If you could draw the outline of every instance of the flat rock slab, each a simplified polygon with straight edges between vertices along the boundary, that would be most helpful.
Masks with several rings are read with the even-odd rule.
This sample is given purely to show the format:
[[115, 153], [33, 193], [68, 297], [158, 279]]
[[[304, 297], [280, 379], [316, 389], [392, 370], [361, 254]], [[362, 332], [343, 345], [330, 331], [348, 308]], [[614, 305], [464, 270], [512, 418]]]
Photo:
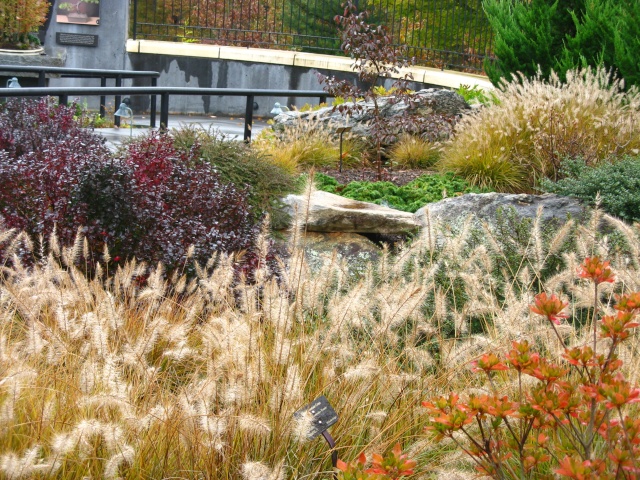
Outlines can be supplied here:
[[420, 225], [412, 213], [405, 212], [367, 202], [356, 201], [323, 191], [314, 191], [309, 201], [309, 208], [305, 207], [305, 198], [300, 195], [289, 195], [283, 201], [287, 213], [293, 217], [298, 214], [303, 216], [307, 231], [326, 232], [376, 233], [385, 234], [399, 234], [408, 233], [418, 230]]
[[415, 213], [416, 219], [422, 226], [427, 226], [427, 212], [432, 222], [450, 225], [459, 225], [471, 215], [494, 226], [499, 209], [513, 209], [518, 217], [532, 219], [536, 217], [538, 208], [542, 207], [542, 220], [546, 222], [552, 221], [562, 225], [568, 218], [579, 219], [583, 217], [586, 212], [586, 207], [577, 200], [569, 197], [560, 196], [553, 194], [536, 195], [524, 194], [507, 194], [494, 192], [483, 194], [466, 194], [426, 205]]

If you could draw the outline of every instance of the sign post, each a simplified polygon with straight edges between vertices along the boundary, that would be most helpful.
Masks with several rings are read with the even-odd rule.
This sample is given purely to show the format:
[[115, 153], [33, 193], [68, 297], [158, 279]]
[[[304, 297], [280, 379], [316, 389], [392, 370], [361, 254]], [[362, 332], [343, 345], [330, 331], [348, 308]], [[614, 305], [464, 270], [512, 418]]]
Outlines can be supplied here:
[[322, 435], [330, 447], [331, 452], [332, 464], [334, 468], [337, 466], [338, 454], [335, 448], [335, 442], [327, 429], [338, 421], [338, 415], [328, 401], [325, 396], [321, 396], [309, 404], [294, 413], [294, 418], [299, 419], [306, 415], [311, 414], [311, 427], [307, 433], [307, 439], [310, 440]]

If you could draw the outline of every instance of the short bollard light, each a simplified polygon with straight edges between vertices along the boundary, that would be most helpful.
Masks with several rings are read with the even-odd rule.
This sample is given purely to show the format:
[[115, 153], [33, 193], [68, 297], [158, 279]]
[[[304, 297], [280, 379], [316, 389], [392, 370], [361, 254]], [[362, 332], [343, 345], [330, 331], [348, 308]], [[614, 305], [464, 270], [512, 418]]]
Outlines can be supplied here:
[[298, 422], [303, 422], [309, 427], [305, 433], [308, 440], [314, 439], [321, 434], [328, 444], [331, 450], [332, 467], [337, 467], [338, 453], [335, 449], [335, 442], [327, 429], [335, 424], [339, 417], [325, 396], [320, 397], [294, 413], [294, 417]]
[[18, 77], [13, 77], [7, 81], [7, 88], [21, 88], [21, 86], [17, 78]]
[[275, 102], [274, 106], [270, 113], [276, 116], [286, 111], [289, 111], [289, 108], [285, 106], [281, 106], [280, 102]]
[[118, 116], [125, 117], [129, 118], [130, 130], [130, 138], [132, 138], [133, 120], [133, 112], [131, 108], [125, 103], [123, 103], [125, 102], [121, 103], [118, 109], [114, 114], [114, 116]]
[[344, 133], [346, 133], [352, 130], [352, 126], [344, 126], [346, 127], [341, 127], [336, 129], [336, 134], [337, 132], [340, 136], [340, 147], [339, 156], [340, 154], [339, 161], [339, 172], [342, 172], [343, 160], [343, 137]]

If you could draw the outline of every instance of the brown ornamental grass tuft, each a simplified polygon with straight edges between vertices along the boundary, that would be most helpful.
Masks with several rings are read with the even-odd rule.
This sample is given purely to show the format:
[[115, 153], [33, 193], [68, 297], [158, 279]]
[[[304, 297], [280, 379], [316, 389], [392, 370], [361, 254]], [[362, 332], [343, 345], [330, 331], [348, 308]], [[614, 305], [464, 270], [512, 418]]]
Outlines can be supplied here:
[[554, 74], [548, 82], [538, 78], [529, 79], [521, 75], [513, 82], [504, 84], [495, 92], [496, 104], [488, 105], [465, 117], [456, 126], [456, 136], [445, 146], [439, 166], [442, 170], [452, 171], [477, 186], [508, 192], [530, 192], [542, 177], [557, 180], [562, 159], [580, 157], [589, 165], [620, 158], [626, 154], [636, 155], [640, 150], [640, 95], [636, 87], [625, 91], [623, 83], [604, 69], [567, 72], [567, 79], [564, 84]]

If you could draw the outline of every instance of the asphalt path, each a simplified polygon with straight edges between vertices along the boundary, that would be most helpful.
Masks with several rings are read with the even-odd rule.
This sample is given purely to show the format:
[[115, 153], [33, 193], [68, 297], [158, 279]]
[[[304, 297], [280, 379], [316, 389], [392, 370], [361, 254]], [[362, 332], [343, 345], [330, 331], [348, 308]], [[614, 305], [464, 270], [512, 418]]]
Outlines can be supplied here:
[[[230, 138], [241, 141], [244, 135], [244, 117], [223, 117], [200, 115], [201, 116], [173, 115], [169, 115], [168, 129], [178, 128], [181, 126], [200, 126], [206, 130], [213, 129], [218, 131]], [[149, 117], [145, 116], [135, 115], [133, 122], [133, 129], [125, 125], [118, 128], [98, 128], [94, 131], [105, 138], [110, 148], [115, 149], [120, 144], [132, 136], [140, 136], [150, 131], [149, 122]], [[254, 119], [252, 130], [252, 136], [256, 135], [263, 129], [268, 126], [266, 121]], [[123, 125], [126, 121], [127, 120], [123, 120]]]

